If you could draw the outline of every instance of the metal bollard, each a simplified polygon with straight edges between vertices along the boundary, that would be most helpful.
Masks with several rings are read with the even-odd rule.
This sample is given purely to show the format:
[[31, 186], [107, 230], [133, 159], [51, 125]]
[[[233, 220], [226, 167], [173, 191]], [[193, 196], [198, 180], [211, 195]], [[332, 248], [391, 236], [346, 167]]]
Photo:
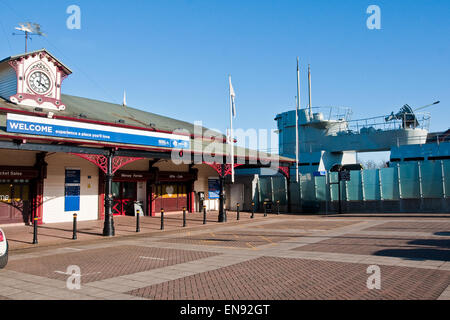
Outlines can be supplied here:
[[268, 203], [264, 202], [264, 217], [267, 217], [267, 209], [266, 204]]
[[277, 215], [280, 215], [280, 202], [281, 201], [277, 200]]
[[165, 209], [161, 208], [161, 230], [164, 230], [164, 210]]
[[204, 205], [203, 208], [203, 224], [206, 224], [207, 220], [206, 219], [206, 213], [207, 215], [206, 209], [206, 205]]
[[240, 218], [240, 205], [241, 204], [237, 203], [237, 219], [239, 222]]
[[251, 219], [254, 219], [255, 209], [255, 203], [253, 202], [251, 203], [252, 207], [252, 210]]
[[140, 210], [138, 210], [140, 209], [136, 210], [136, 232], [139, 233], [140, 231]]
[[186, 209], [187, 208], [183, 207], [183, 227], [186, 227]]
[[73, 235], [72, 240], [77, 240], [77, 215], [75, 212], [73, 215]]
[[38, 226], [37, 226], [39, 217], [35, 217], [33, 221], [33, 242], [31, 243], [36, 244], [38, 244], [37, 234], [38, 230]]

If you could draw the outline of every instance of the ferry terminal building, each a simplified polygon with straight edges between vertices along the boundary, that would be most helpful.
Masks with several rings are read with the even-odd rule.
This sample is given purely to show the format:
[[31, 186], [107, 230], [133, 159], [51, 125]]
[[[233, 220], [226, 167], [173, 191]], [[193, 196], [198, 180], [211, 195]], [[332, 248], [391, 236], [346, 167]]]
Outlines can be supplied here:
[[[210, 210], [219, 210], [219, 221], [224, 221], [225, 209], [225, 179], [231, 172], [230, 156], [227, 150], [226, 137], [218, 133], [210, 137], [207, 128], [201, 128], [201, 134], [196, 134], [192, 124], [125, 106], [62, 94], [61, 89], [64, 80], [71, 74], [71, 70], [44, 49], [8, 58], [0, 61], [0, 224], [29, 223], [36, 216], [40, 223], [70, 222], [75, 212], [79, 221], [105, 219], [104, 235], [114, 236], [113, 215], [135, 215], [134, 203], [140, 201], [145, 215], [153, 216], [163, 208], [166, 212], [179, 211], [185, 206], [190, 213], [199, 210], [202, 203]], [[247, 168], [264, 168], [271, 159], [262, 157], [252, 150], [235, 147], [234, 167]], [[278, 169], [289, 181], [289, 167], [295, 163], [291, 158], [278, 157]], [[179, 165], [173, 161], [174, 154], [185, 162]], [[206, 149], [213, 151], [203, 158]]]

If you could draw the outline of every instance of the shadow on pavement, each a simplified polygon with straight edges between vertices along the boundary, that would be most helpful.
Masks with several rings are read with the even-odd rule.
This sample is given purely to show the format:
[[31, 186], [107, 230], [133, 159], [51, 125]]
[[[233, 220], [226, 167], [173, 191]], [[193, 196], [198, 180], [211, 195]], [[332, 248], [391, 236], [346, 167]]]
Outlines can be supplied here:
[[385, 250], [381, 250], [374, 253], [375, 256], [393, 257], [402, 258], [409, 260], [429, 260], [446, 261], [444, 262], [450, 261], [450, 250], [434, 249], [387, 249]]
[[437, 232], [435, 233], [434, 234], [434, 235], [439, 236], [449, 236], [450, 238], [450, 232]]

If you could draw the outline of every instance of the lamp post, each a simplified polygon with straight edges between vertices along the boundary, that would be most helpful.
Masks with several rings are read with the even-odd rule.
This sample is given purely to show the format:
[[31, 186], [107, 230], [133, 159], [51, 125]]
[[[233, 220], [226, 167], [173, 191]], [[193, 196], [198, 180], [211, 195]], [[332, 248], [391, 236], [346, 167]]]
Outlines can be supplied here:
[[223, 164], [221, 164], [221, 173], [219, 176], [219, 211], [218, 222], [226, 222], [226, 213], [224, 207], [224, 179], [225, 165]]
[[107, 168], [105, 184], [105, 217], [104, 224], [103, 235], [111, 237], [115, 235], [114, 223], [113, 219], [112, 210], [113, 199], [112, 192], [112, 180], [113, 178], [112, 165], [114, 154], [111, 150], [107, 157]]

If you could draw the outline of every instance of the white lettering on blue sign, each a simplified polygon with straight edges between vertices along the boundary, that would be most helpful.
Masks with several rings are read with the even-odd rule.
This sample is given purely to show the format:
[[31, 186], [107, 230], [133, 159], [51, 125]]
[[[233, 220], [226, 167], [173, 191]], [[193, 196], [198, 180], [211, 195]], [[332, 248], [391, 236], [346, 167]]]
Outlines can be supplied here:
[[7, 131], [9, 132], [48, 136], [79, 139], [132, 144], [162, 147], [174, 147], [187, 150], [190, 146], [190, 137], [181, 135], [117, 127], [87, 123], [80, 122], [21, 115], [15, 114], [7, 114]]
[[35, 132], [43, 132], [52, 133], [53, 128], [50, 126], [41, 125], [37, 124], [30, 124], [15, 122], [11, 122], [11, 127], [13, 130], [17, 130]]

